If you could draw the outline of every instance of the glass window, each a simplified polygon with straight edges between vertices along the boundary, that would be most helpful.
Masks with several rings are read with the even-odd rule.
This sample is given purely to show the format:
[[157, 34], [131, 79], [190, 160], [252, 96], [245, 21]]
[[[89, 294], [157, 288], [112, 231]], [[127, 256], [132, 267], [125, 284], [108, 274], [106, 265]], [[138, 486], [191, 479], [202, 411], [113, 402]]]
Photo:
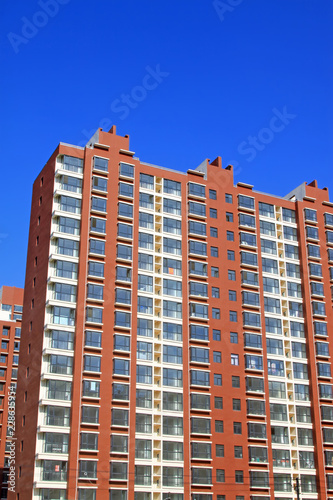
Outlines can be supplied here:
[[108, 171], [108, 161], [110, 161], [106, 158], [99, 157], [95, 157], [93, 158], [94, 162], [94, 169], [97, 169], [106, 172]]
[[210, 384], [210, 373], [205, 371], [199, 370], [192, 370], [190, 371], [191, 379], [191, 385], [205, 386], [209, 386]]
[[[93, 176], [93, 184], [92, 189], [104, 192], [107, 192], [107, 179], [100, 177], [97, 176]], [[83, 182], [81, 181], [80, 181], [81, 183]]]
[[307, 245], [308, 251], [308, 256], [311, 257], [316, 258], [320, 258], [320, 247], [317, 245], [309, 244]]
[[217, 194], [216, 190], [210, 189], [209, 190], [209, 198], [213, 200], [216, 200], [217, 198]]
[[242, 213], [240, 213], [239, 216], [239, 225], [252, 228], [255, 228], [256, 224], [255, 223], [255, 218], [254, 216]]
[[288, 240], [297, 241], [297, 229], [292, 227], [287, 226], [283, 226], [283, 228], [284, 238]]
[[122, 177], [123, 176], [131, 178], [134, 178], [134, 166], [132, 165], [121, 162], [120, 161], [119, 168], [119, 173]]
[[195, 325], [191, 324], [190, 327], [190, 338], [196, 340], [203, 340], [208, 341], [208, 327], [199, 325]]
[[164, 198], [163, 201], [163, 210], [164, 212], [176, 215], [181, 215], [181, 202], [179, 201], [167, 198]]
[[137, 372], [137, 383], [146, 384], [151, 384], [152, 382], [152, 367], [150, 366], [141, 365], [137, 365], [136, 374]]
[[164, 274], [168, 274], [176, 276], [181, 276], [182, 274], [182, 263], [181, 261], [169, 258], [163, 258], [163, 272]]
[[150, 194], [140, 192], [139, 195], [139, 206], [142, 208], [144, 208], [152, 210], [154, 209], [154, 196]]
[[143, 270], [149, 271], [153, 271], [153, 259], [154, 259], [152, 255], [141, 253], [139, 253], [138, 256], [138, 269]]
[[[210, 248], [211, 252], [211, 256], [214, 257], [218, 257], [218, 247], [215, 247], [211, 246]], [[228, 260], [235, 260], [234, 251], [228, 250]]]
[[[183, 395], [179, 393], [169, 392], [163, 391], [163, 410], [170, 411], [183, 411]], [[191, 408], [192, 406], [192, 399], [191, 400]], [[191, 397], [192, 398], [192, 394]]]
[[190, 201], [188, 205], [189, 207], [189, 214], [197, 215], [203, 217], [207, 216], [206, 215], [206, 205], [202, 203], [198, 203], [196, 202]]
[[[137, 389], [136, 392], [136, 407], [147, 408], [151, 408], [152, 406], [152, 392], [151, 390], [143, 389]], [[150, 415], [146, 415], [146, 417], [149, 417], [150, 421], [150, 431], [148, 432], [151, 432], [151, 422], [152, 416]], [[139, 414], [136, 415], [138, 422], [138, 418], [140, 419]], [[137, 432], [143, 432], [138, 430], [137, 430]]]
[[277, 254], [277, 246], [275, 241], [273, 241], [261, 238], [261, 247], [262, 253], [265, 253], [275, 255]]
[[122, 223], [118, 223], [117, 225], [118, 227], [118, 231], [117, 236], [121, 238], [123, 238], [132, 239], [133, 235], [133, 228], [131, 225]]
[[[204, 467], [198, 468], [192, 467], [192, 483], [195, 484], [212, 484], [212, 471], [211, 469], [203, 468]], [[219, 477], [220, 481], [218, 482], [222, 482], [222, 476], [220, 472]]]
[[142, 228], [150, 229], [154, 229], [154, 218], [153, 214], [147, 213], [139, 212], [139, 227]]
[[62, 168], [66, 170], [74, 172], [81, 173], [83, 172], [83, 160], [79, 158], [64, 155], [62, 159]]
[[233, 222], [234, 220], [234, 214], [230, 212], [226, 212], [226, 221], [229, 222]]
[[254, 210], [254, 198], [249, 197], [244, 195], [238, 195], [238, 205], [239, 207], [243, 207], [249, 209]]
[[153, 189], [154, 187], [154, 177], [150, 175], [142, 173], [140, 173], [140, 187], [147, 189]]
[[208, 286], [207, 284], [198, 282], [190, 281], [190, 295], [198, 296], [203, 297], [207, 297], [208, 295]]
[[250, 333], [245, 333], [244, 336], [244, 344], [246, 347], [255, 348], [262, 348], [262, 340], [261, 335], [254, 334]]
[[268, 273], [278, 274], [278, 265], [277, 261], [272, 259], [262, 257], [262, 271]]
[[164, 345], [163, 348], [163, 362], [167, 363], [182, 364], [182, 347], [172, 346], [168, 345]]
[[257, 246], [257, 239], [255, 234], [243, 232], [240, 232], [240, 244], [243, 245], [255, 247]]
[[221, 341], [221, 331], [216, 329], [213, 329], [213, 340], [217, 341]]
[[263, 393], [264, 391], [264, 382], [262, 378], [256, 377], [246, 377], [246, 390], [249, 392], [254, 392]]
[[94, 254], [101, 255], [105, 255], [105, 242], [102, 240], [100, 240], [90, 239], [90, 243], [89, 252]]
[[172, 254], [177, 255], [181, 255], [181, 241], [170, 238], [163, 237], [163, 252]]
[[246, 326], [259, 327], [261, 326], [261, 322], [260, 315], [256, 313], [244, 312], [243, 315], [243, 325]]
[[182, 387], [183, 385], [183, 374], [182, 370], [173, 369], [169, 368], [163, 368], [163, 384], [164, 386], [177, 387]]
[[115, 314], [115, 325], [118, 326], [128, 328], [130, 328], [131, 322], [131, 314], [120, 311], [116, 311]]
[[138, 295], [137, 302], [137, 312], [141, 314], [153, 314], [153, 299], [149, 297], [139, 296]]
[[259, 215], [262, 216], [267, 217], [274, 218], [275, 213], [274, 212], [274, 205], [268, 204], [263, 202], [259, 202]]
[[202, 242], [190, 240], [189, 243], [189, 253], [191, 254], [195, 254], [205, 256], [207, 256], [207, 244]]
[[98, 450], [98, 434], [81, 432], [81, 436], [80, 449], [83, 450], [90, 450], [88, 451]]
[[126, 335], [121, 335], [117, 334], [115, 335], [114, 336], [114, 350], [124, 351], [129, 352], [130, 350], [130, 336]]
[[292, 223], [296, 223], [296, 214], [295, 210], [284, 208], [282, 208], [283, 221]]
[[84, 397], [88, 397], [99, 398], [100, 394], [100, 383], [99, 381], [87, 380], [83, 380], [83, 395]]
[[175, 435], [182, 436], [183, 434], [183, 418], [181, 417], [165, 416], [164, 414], [163, 419], [163, 435]]
[[119, 182], [118, 193], [121, 196], [133, 198], [134, 188], [132, 184], [125, 183], [123, 182]]
[[203, 394], [191, 393], [191, 409], [196, 409], [209, 410], [210, 408], [210, 395], [206, 394]]
[[263, 360], [262, 356], [261, 356], [246, 354], [245, 357], [245, 365], [247, 369], [258, 370], [263, 370]]
[[143, 465], [135, 465], [135, 485], [151, 486], [151, 466]]
[[216, 238], [218, 237], [218, 229], [214, 227], [210, 227], [210, 236]]
[[58, 228], [59, 232], [60, 232], [73, 235], [79, 235], [80, 233], [80, 221], [67, 217], [59, 217], [58, 220]]
[[196, 347], [191, 346], [190, 349], [190, 358], [191, 362], [205, 363], [208, 364], [209, 362], [209, 349]]
[[182, 325], [177, 324], [173, 323], [164, 322], [163, 325], [163, 339], [175, 341], [182, 341]]
[[165, 193], [177, 196], [181, 196], [181, 183], [179, 182], [167, 179], [163, 179], [163, 189], [164, 193]]
[[253, 272], [247, 271], [241, 271], [242, 284], [245, 284], [255, 286], [259, 286], [259, 281], [258, 274]]
[[102, 324], [103, 322], [103, 309], [94, 307], [87, 307], [86, 310], [86, 320], [87, 322], [98, 323]]
[[139, 274], [138, 277], [138, 290], [150, 293], [153, 293], [153, 278], [154, 277], [150, 276]]
[[129, 360], [125, 359], [115, 358], [113, 360], [113, 374], [118, 375], [125, 376], [129, 376], [130, 372], [130, 369]]
[[127, 384], [117, 383], [113, 383], [112, 389], [113, 389], [112, 395], [112, 399], [115, 400], [128, 401], [129, 399], [129, 385]]
[[[206, 236], [206, 224], [199, 222], [190, 220], [189, 222], [189, 226], [188, 230], [190, 234], [196, 234], [202, 236]], [[180, 234], [182, 233], [177, 233]]]
[[211, 273], [212, 277], [217, 278], [219, 277], [219, 268], [217, 267], [213, 267], [212, 265], [211, 269]]
[[265, 402], [261, 400], [257, 399], [253, 399], [255, 400], [247, 400], [247, 414], [250, 415], [264, 415], [266, 414], [265, 407]]
[[101, 358], [96, 356], [86, 355], [84, 355], [84, 369], [85, 371], [96, 372], [100, 372], [101, 370]]
[[87, 298], [93, 299], [96, 300], [103, 300], [103, 286], [99, 285], [89, 284], [87, 286]]
[[210, 434], [211, 432], [211, 423], [210, 419], [197, 417], [191, 417], [191, 431], [192, 433], [205, 434]]
[[176, 461], [183, 461], [183, 443], [171, 441], [163, 441], [163, 460]]
[[192, 182], [188, 183], [188, 191], [189, 195], [201, 197], [205, 197], [205, 186], [203, 185], [192, 183], [190, 183]]

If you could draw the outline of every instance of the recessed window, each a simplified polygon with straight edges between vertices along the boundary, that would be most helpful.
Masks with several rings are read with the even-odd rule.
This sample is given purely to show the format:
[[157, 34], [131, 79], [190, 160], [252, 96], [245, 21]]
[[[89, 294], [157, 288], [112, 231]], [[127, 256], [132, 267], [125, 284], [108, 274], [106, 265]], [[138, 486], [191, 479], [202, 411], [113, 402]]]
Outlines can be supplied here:
[[222, 386], [222, 375], [220, 374], [214, 374], [214, 385], [217, 386]]
[[230, 343], [234, 343], [237, 344], [238, 342], [238, 333], [236, 332], [230, 332]]
[[209, 210], [210, 216], [211, 218], [215, 218], [216, 220], [217, 216], [217, 209], [213, 208], [210, 208]]
[[214, 227], [210, 227], [210, 236], [216, 238], [218, 237], [218, 229]]
[[233, 322], [237, 322], [237, 311], [229, 311], [229, 321]]
[[236, 271], [232, 270], [228, 270], [228, 280], [235, 281], [236, 281]]
[[236, 291], [233, 290], [229, 290], [229, 300], [232, 301], [236, 301], [237, 297], [237, 295]]
[[218, 247], [215, 247], [211, 246], [211, 256], [214, 257], [218, 257]]
[[218, 341], [222, 340], [221, 339], [221, 331], [216, 329], [213, 329], [213, 340]]
[[232, 387], [235, 388], [239, 388], [240, 386], [240, 377], [238, 376], [232, 376]]
[[212, 308], [212, 318], [215, 319], [220, 319], [220, 309], [218, 308]]
[[230, 241], [234, 241], [234, 232], [232, 231], [227, 231], [227, 240]]
[[239, 365], [239, 355], [237, 354], [231, 354], [231, 364], [237, 366]]
[[243, 450], [242, 446], [234, 446], [234, 457], [237, 458], [243, 458]]
[[213, 200], [216, 200], [217, 198], [217, 194], [216, 190], [210, 189], [209, 190], [209, 198]]
[[215, 278], [218, 278], [219, 276], [219, 268], [217, 267], [211, 267], [211, 276]]
[[233, 202], [233, 198], [232, 194], [230, 194], [226, 193], [225, 196], [225, 202], [231, 204]]
[[233, 410], [236, 411], [241, 411], [241, 400], [239, 399], [233, 399]]
[[221, 397], [215, 396], [214, 401], [214, 405], [215, 409], [223, 409], [223, 398]]
[[223, 458], [224, 456], [224, 445], [220, 444], [216, 444], [216, 457], [220, 457]]
[[232, 250], [227, 250], [227, 259], [231, 261], [234, 261], [235, 259], [235, 252]]
[[233, 222], [234, 220], [234, 218], [233, 213], [229, 212], [226, 212], [226, 221], [229, 222]]
[[219, 351], [214, 351], [213, 354], [213, 361], [216, 363], [221, 363], [222, 359], [221, 358], [221, 352]]
[[212, 298], [219, 298], [220, 296], [220, 289], [217, 287], [212, 287]]
[[233, 425], [234, 434], [240, 435], [241, 433], [242, 435], [242, 426], [241, 422], [234, 422]]

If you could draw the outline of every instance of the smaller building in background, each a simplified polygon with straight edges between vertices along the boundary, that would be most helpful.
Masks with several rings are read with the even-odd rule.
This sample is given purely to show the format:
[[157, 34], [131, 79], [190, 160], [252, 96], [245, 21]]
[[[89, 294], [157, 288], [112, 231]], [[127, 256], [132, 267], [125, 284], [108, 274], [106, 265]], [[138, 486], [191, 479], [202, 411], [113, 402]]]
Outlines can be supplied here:
[[15, 460], [15, 428], [14, 424], [15, 412], [15, 398], [20, 344], [23, 303], [23, 296], [24, 290], [20, 288], [4, 286], [0, 290], [0, 332], [1, 340], [0, 363], [0, 469], [1, 499], [7, 498], [9, 469], [11, 459]]

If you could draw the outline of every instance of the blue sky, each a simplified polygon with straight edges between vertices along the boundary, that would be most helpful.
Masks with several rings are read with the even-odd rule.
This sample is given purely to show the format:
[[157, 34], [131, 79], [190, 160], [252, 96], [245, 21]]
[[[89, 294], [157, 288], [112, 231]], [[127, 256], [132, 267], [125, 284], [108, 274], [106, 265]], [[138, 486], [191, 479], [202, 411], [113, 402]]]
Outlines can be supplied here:
[[318, 180], [320, 188], [326, 186], [333, 192], [332, 168], [333, 56], [333, 3], [326, 0], [158, 0], [98, 0], [94, 2], [83, 0], [7, 0], [0, 4], [1, 42], [0, 60], [3, 73], [0, 85], [1, 113], [1, 154], [0, 285], [23, 286], [24, 282], [32, 182], [59, 142], [82, 144], [96, 128], [116, 124], [118, 134], [131, 136], [131, 148], [143, 161], [181, 170], [195, 167], [205, 159], [221, 155], [224, 167], [232, 162], [236, 167], [236, 181], [250, 182], [258, 190], [283, 196], [304, 181]]

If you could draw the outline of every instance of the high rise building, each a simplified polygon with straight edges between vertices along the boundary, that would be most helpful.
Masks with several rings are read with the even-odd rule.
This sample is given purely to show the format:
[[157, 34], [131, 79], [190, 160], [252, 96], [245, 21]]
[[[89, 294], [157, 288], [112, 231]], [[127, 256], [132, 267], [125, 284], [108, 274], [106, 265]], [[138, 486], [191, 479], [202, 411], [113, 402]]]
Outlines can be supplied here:
[[[4, 286], [0, 290], [0, 334], [1, 340], [0, 363], [0, 480], [1, 490], [0, 495], [1, 499], [7, 499], [10, 470], [10, 466], [14, 464], [15, 460], [15, 406], [18, 366], [20, 345], [23, 302], [23, 289], [14, 287]], [[13, 470], [10, 479], [14, 478]]]
[[305, 183], [284, 197], [257, 192], [250, 184], [234, 183], [232, 165], [222, 169], [221, 158], [206, 160], [197, 168], [184, 173], [141, 162], [129, 148], [129, 137], [117, 136], [114, 127], [107, 133], [99, 129], [85, 148], [61, 143], [36, 179], [33, 191], [24, 303], [23, 330], [17, 396], [17, 469], [16, 500], [215, 500], [322, 499], [333, 498], [333, 397], [330, 349], [333, 336], [332, 290], [333, 276], [333, 207], [326, 189], [319, 189], [316, 182]]

